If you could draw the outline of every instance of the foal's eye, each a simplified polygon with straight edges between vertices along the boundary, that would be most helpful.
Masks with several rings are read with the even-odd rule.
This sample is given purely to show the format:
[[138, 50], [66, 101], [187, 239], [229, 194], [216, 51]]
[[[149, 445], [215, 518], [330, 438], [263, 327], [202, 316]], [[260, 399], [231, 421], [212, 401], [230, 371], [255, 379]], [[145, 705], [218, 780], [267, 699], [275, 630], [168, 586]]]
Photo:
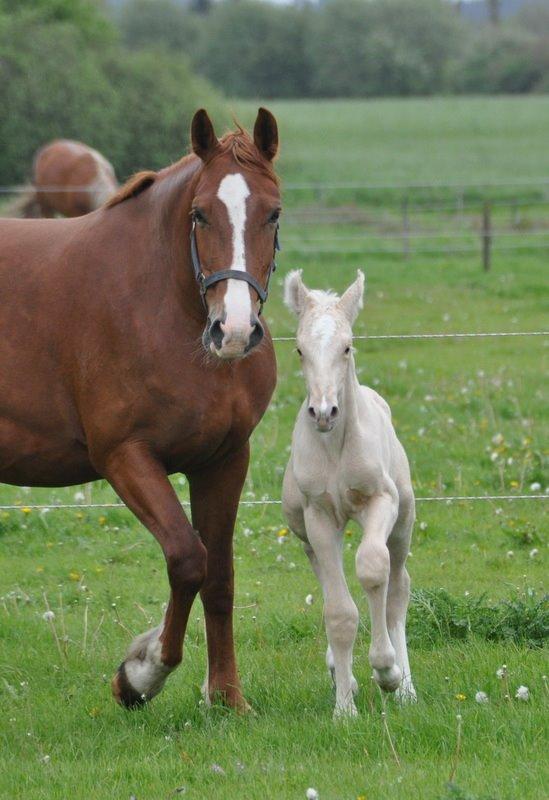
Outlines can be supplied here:
[[345, 355], [349, 354], [351, 351], [351, 347], [349, 346], [347, 346], [344, 351]]
[[279, 220], [280, 216], [280, 209], [275, 209], [271, 214], [268, 220], [268, 223], [272, 224], [276, 224]]

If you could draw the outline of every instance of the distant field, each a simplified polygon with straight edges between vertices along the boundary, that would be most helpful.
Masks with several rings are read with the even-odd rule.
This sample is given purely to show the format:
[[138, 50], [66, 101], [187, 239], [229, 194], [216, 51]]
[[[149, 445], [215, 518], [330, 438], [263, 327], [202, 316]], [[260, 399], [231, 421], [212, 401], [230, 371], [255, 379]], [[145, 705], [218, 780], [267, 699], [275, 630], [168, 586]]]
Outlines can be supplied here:
[[[549, 96], [531, 96], [527, 97], [468, 98], [350, 101], [271, 101], [264, 103], [278, 117], [282, 145], [279, 170], [287, 182], [362, 182], [366, 184], [469, 183], [549, 179], [549, 149], [546, 144], [549, 127]], [[258, 103], [237, 101], [231, 104], [236, 116], [247, 125], [252, 125]]]
[[[299, 545], [291, 536], [278, 536], [285, 524], [278, 507], [241, 508], [236, 535], [236, 637], [244, 689], [257, 714], [244, 720], [218, 707], [208, 712], [198, 703], [206, 656], [200, 604], [191, 615], [184, 662], [161, 695], [144, 711], [126, 714], [111, 703], [108, 681], [133, 633], [159, 620], [167, 593], [162, 558], [150, 535], [125, 510], [36, 511], [24, 508], [34, 502], [71, 502], [79, 488], [40, 491], [2, 486], [0, 503], [20, 503], [21, 510], [0, 512], [0, 799], [46, 800], [130, 799], [304, 800], [307, 787], [316, 787], [322, 800], [542, 800], [547, 784], [547, 653], [541, 647], [547, 631], [546, 542], [548, 501], [420, 503], [409, 568], [415, 593], [410, 618], [410, 654], [419, 696], [417, 707], [400, 709], [389, 699], [386, 714], [401, 765], [396, 764], [382, 726], [382, 704], [369, 679], [367, 607], [355, 579], [350, 581], [363, 618], [354, 663], [360, 685], [358, 721], [348, 725], [332, 725], [332, 690], [322, 661], [325, 648], [320, 592]], [[334, 219], [341, 210], [336, 196], [318, 198], [313, 194], [287, 210], [282, 225], [282, 251], [265, 314], [274, 335], [291, 335], [296, 324], [281, 302], [282, 279], [289, 268], [300, 266], [309, 285], [343, 290], [362, 266], [368, 277], [367, 301], [355, 333], [388, 333], [544, 330], [548, 317], [547, 249], [495, 251], [491, 273], [481, 271], [478, 247], [479, 197], [467, 211], [413, 212], [412, 230], [434, 236], [403, 258], [401, 239], [382, 239], [383, 232], [401, 234], [400, 206], [388, 198], [382, 212], [371, 197], [345, 199], [345, 208], [358, 218], [351, 225]], [[548, 339], [540, 337], [454, 341], [356, 341], [356, 361], [362, 378], [390, 401], [397, 430], [409, 454], [417, 496], [539, 494], [549, 486], [547, 397]], [[549, 128], [549, 102], [544, 98], [268, 104], [280, 118], [283, 144], [280, 168], [287, 181], [448, 182], [537, 178], [549, 175], [545, 133]], [[291, 342], [278, 344], [279, 383], [273, 403], [253, 438], [253, 459], [243, 499], [278, 498], [294, 418], [304, 391], [297, 358]], [[527, 231], [547, 225], [547, 208], [535, 205], [516, 216], [507, 205], [494, 212], [499, 244], [521, 245]], [[43, 615], [45, 595], [67, 632], [67, 662], [60, 658]], [[344, 541], [349, 575], [360, 531], [350, 524]], [[449, 229], [464, 232], [468, 252], [454, 253], [455, 240], [436, 237]], [[257, 103], [235, 105], [239, 118], [250, 125]], [[95, 485], [93, 501], [114, 499], [109, 487]], [[495, 671], [508, 664], [510, 699]], [[456, 763], [457, 713], [463, 717], [463, 737]], [[520, 683], [531, 689], [528, 703], [513, 698]], [[487, 706], [474, 702], [478, 689], [489, 693]], [[184, 478], [173, 477], [183, 499], [187, 495]], [[84, 612], [88, 606], [88, 631], [84, 647]], [[455, 763], [454, 788], [446, 786]]]

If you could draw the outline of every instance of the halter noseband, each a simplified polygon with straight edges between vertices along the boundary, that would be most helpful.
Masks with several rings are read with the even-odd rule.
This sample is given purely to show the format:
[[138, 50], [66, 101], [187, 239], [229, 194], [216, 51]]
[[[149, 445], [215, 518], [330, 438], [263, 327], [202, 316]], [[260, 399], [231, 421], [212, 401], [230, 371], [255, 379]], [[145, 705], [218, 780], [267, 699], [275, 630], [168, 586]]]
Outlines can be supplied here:
[[201, 298], [205, 307], [208, 311], [205, 297], [207, 290], [213, 285], [223, 280], [230, 279], [234, 279], [244, 281], [254, 288], [259, 298], [260, 303], [259, 314], [262, 312], [263, 305], [267, 299], [268, 295], [269, 282], [272, 274], [276, 269], [276, 252], [280, 250], [279, 238], [278, 234], [279, 230], [278, 222], [275, 231], [273, 258], [269, 266], [265, 288], [262, 287], [256, 279], [245, 270], [234, 270], [228, 269], [217, 271], [206, 277], [203, 273], [198, 252], [196, 237], [196, 221], [193, 220], [190, 233], [191, 255], [192, 263], [195, 277], [199, 286]]

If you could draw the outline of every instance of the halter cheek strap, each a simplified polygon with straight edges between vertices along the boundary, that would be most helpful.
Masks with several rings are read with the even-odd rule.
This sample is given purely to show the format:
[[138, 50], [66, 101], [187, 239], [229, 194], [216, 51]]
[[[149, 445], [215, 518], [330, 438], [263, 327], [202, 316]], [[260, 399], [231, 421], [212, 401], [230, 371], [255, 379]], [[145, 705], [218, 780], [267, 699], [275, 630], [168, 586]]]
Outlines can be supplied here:
[[273, 257], [270, 263], [268, 271], [266, 284], [264, 289], [259, 283], [251, 274], [244, 270], [234, 270], [228, 269], [215, 272], [208, 276], [203, 273], [199, 257], [196, 238], [196, 221], [193, 220], [190, 235], [191, 257], [194, 274], [197, 281], [204, 306], [207, 311], [207, 306], [205, 296], [208, 289], [213, 285], [223, 280], [232, 279], [244, 281], [254, 288], [258, 296], [260, 302], [259, 315], [262, 311], [263, 305], [267, 299], [268, 295], [269, 282], [272, 274], [276, 269], [276, 252], [280, 250], [279, 238], [278, 234], [280, 225], [276, 224], [274, 243], [274, 248]]

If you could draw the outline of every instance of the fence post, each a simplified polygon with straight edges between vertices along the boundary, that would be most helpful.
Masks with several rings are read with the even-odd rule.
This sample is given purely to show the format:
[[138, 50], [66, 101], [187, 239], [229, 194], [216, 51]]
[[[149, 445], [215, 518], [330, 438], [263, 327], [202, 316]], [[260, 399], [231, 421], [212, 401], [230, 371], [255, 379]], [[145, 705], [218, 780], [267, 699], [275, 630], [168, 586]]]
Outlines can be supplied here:
[[491, 204], [489, 201], [485, 201], [483, 207], [482, 234], [482, 254], [483, 268], [485, 272], [490, 271], [491, 265], [492, 230], [491, 211]]
[[405, 259], [408, 259], [410, 255], [410, 232], [409, 209], [409, 200], [407, 195], [403, 198], [402, 205], [403, 240], [403, 255]]

